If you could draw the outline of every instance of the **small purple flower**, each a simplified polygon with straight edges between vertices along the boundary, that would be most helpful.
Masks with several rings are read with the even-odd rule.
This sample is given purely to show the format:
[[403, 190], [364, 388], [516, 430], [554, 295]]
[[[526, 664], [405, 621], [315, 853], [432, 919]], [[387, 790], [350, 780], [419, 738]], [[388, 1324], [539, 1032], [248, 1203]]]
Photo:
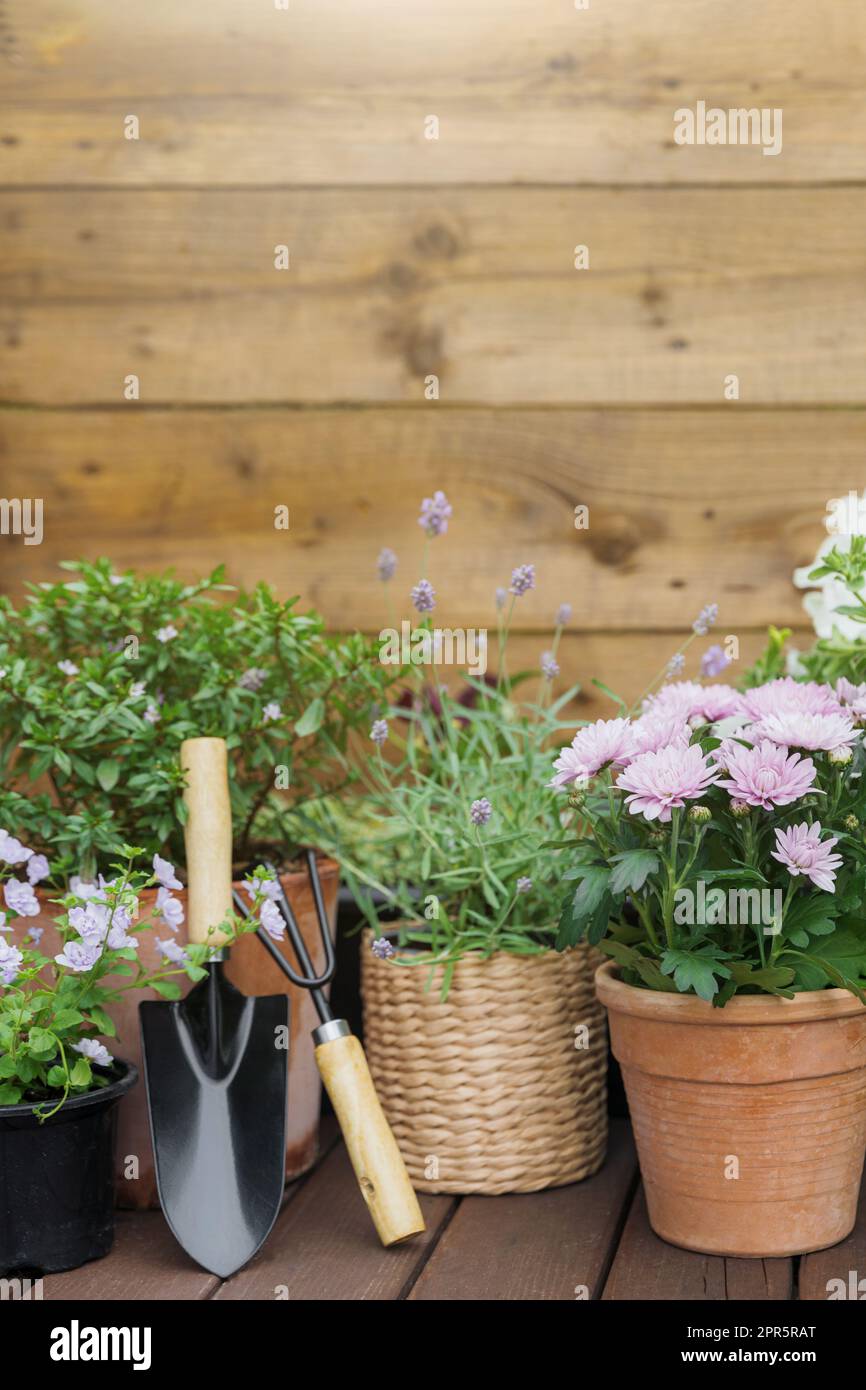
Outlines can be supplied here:
[[48, 877], [50, 873], [50, 869], [46, 856], [39, 854], [33, 854], [27, 862], [27, 875], [30, 883], [34, 885]]
[[0, 860], [13, 867], [26, 862], [33, 856], [33, 851], [25, 846], [18, 840], [0, 828]]
[[712, 603], [704, 606], [701, 610], [697, 618], [692, 625], [694, 632], [701, 636], [705, 636], [718, 619], [718, 604]]
[[29, 938], [35, 946], [38, 946], [44, 933], [44, 928], [40, 927], [32, 926], [29, 930], [28, 934]]
[[184, 913], [182, 904], [179, 899], [173, 897], [166, 886], [162, 886], [158, 889], [155, 911], [162, 916], [165, 923], [175, 934], [184, 920]]
[[79, 668], [75, 663], [68, 659], [64, 659], [57, 663], [57, 667], [62, 673], [71, 677], [79, 674]]
[[371, 951], [373, 955], [379, 959], [384, 960], [392, 958], [395, 954], [395, 950], [391, 942], [384, 936], [374, 940], [371, 944]]
[[111, 654], [116, 653], [122, 650], [124, 645], [123, 637], [121, 638], [112, 640], [107, 643], [107, 649]]
[[380, 748], [387, 741], [389, 734], [389, 727], [387, 721], [383, 719], [378, 719], [373, 722], [369, 736], [376, 746]]
[[155, 724], [161, 720], [161, 714], [157, 706], [151, 703], [149, 704], [142, 717], [144, 721], [150, 724]]
[[267, 670], [263, 668], [250, 667], [239, 678], [238, 685], [243, 689], [254, 692], [259, 690], [267, 677]]
[[5, 912], [0, 911], [0, 933], [11, 933], [12, 929], [10, 925], [7, 925]]
[[157, 629], [155, 634], [156, 638], [159, 642], [164, 644], [174, 639], [179, 635], [177, 629], [171, 622]]
[[518, 597], [535, 588], [535, 564], [524, 564], [513, 569], [511, 577], [509, 592]]
[[282, 941], [285, 933], [285, 920], [277, 904], [268, 898], [262, 904], [260, 911], [260, 921], [263, 928], [273, 940]]
[[672, 656], [666, 668], [666, 675], [668, 679], [673, 679], [681, 674], [684, 668], [685, 662], [685, 658], [683, 653], [679, 652]]
[[388, 582], [393, 577], [396, 572], [398, 562], [397, 557], [394, 551], [388, 547], [384, 547], [379, 554], [377, 562], [378, 578], [384, 583]]
[[435, 605], [435, 592], [431, 584], [426, 578], [421, 578], [411, 591], [411, 600], [416, 610], [420, 613], [431, 612]]
[[433, 498], [424, 498], [421, 505], [421, 513], [417, 523], [423, 528], [429, 537], [435, 537], [446, 533], [448, 529], [448, 522], [452, 514], [452, 507], [443, 491], [439, 490], [434, 493]]
[[12, 984], [17, 977], [23, 960], [23, 953], [0, 938], [0, 983], [7, 986]]
[[487, 798], [481, 798], [474, 801], [470, 808], [470, 817], [473, 823], [478, 826], [485, 825], [491, 817], [493, 808], [490, 802]]
[[108, 930], [108, 910], [104, 905], [91, 901], [84, 907], [77, 906], [70, 909], [68, 916], [70, 925], [79, 935], [84, 943], [89, 947], [99, 947], [106, 937]]
[[77, 1043], [72, 1045], [72, 1049], [84, 1056], [97, 1065], [107, 1067], [112, 1066], [114, 1059], [104, 1045], [94, 1038], [85, 1038]]
[[127, 929], [129, 925], [129, 916], [121, 909], [116, 907], [113, 920], [107, 936], [107, 945], [111, 950], [132, 949], [137, 949], [138, 943], [136, 937], [128, 934]]
[[282, 713], [280, 705], [275, 702], [268, 702], [263, 709], [263, 718], [264, 722], [270, 722], [278, 720], [282, 717]]
[[176, 964], [186, 964], [188, 960], [187, 952], [174, 941], [170, 940], [157, 940], [156, 944], [163, 957], [169, 961]]
[[523, 876], [518, 879], [516, 885], [516, 892], [519, 894], [529, 893], [532, 889], [533, 883], [531, 878]]
[[713, 678], [721, 674], [730, 663], [730, 659], [719, 644], [708, 647], [701, 660], [701, 675], [705, 678]]
[[259, 879], [254, 877], [243, 884], [244, 890], [251, 900], [260, 893], [274, 902], [280, 894], [280, 885], [275, 879]]
[[66, 942], [63, 952], [54, 957], [55, 963], [68, 968], [77, 973], [84, 973], [93, 968], [100, 956], [100, 947], [88, 945], [81, 941]]
[[38, 916], [40, 909], [31, 884], [22, 882], [13, 876], [4, 883], [4, 897], [7, 908], [12, 912], [20, 916]]
[[570, 622], [572, 615], [572, 605], [564, 601], [558, 608], [556, 614], [556, 625], [562, 627], [566, 626]]
[[560, 668], [552, 651], [547, 651], [542, 654], [540, 665], [543, 677], [548, 680], [553, 680], [560, 672]]
[[501, 612], [504, 610], [507, 600], [507, 590], [500, 586], [496, 588], [495, 595], [495, 604], [497, 611]]
[[136, 699], [141, 697], [145, 693], [146, 687], [146, 683], [142, 681], [132, 682], [129, 692], [130, 698]]
[[183, 886], [178, 879], [173, 865], [155, 853], [152, 862], [154, 876], [162, 886], [168, 889], [180, 890]]

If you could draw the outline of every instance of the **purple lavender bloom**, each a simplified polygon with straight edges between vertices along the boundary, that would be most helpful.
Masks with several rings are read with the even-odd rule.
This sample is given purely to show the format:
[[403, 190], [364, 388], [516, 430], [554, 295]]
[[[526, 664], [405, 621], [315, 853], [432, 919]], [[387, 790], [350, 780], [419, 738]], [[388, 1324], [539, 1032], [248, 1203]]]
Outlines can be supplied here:
[[260, 921], [263, 928], [273, 940], [282, 941], [284, 936], [286, 923], [281, 911], [275, 902], [268, 898], [262, 904], [260, 911]]
[[30, 883], [34, 885], [49, 876], [50, 869], [46, 856], [39, 854], [33, 854], [27, 862], [27, 876]]
[[388, 547], [384, 547], [379, 554], [377, 562], [378, 578], [384, 583], [392, 579], [396, 571], [398, 562], [397, 557], [394, 551]]
[[72, 1049], [91, 1060], [94, 1064], [106, 1067], [111, 1066], [114, 1060], [104, 1045], [94, 1038], [86, 1038], [72, 1045]]
[[65, 944], [64, 951], [54, 957], [55, 963], [66, 967], [77, 973], [84, 973], [93, 968], [99, 958], [101, 951], [100, 947], [88, 945], [82, 941], [72, 941]]
[[721, 674], [724, 669], [730, 664], [730, 659], [720, 645], [716, 644], [707, 649], [701, 660], [701, 675], [706, 678], [713, 678]]
[[383, 936], [373, 941], [371, 945], [372, 954], [379, 959], [384, 960], [392, 958], [395, 954], [394, 948], [390, 941]]
[[262, 668], [253, 667], [246, 670], [239, 679], [238, 684], [243, 689], [256, 692], [260, 689], [267, 676], [267, 671]]
[[428, 536], [435, 537], [446, 533], [448, 529], [448, 521], [452, 514], [452, 507], [443, 491], [436, 491], [432, 498], [424, 498], [421, 505], [421, 513], [417, 523], [423, 528]]
[[161, 714], [157, 706], [149, 704], [142, 717], [144, 721], [150, 724], [155, 724], [161, 720]]
[[496, 588], [495, 595], [495, 604], [497, 611], [502, 612], [507, 601], [507, 590], [500, 586]]
[[547, 651], [542, 654], [540, 665], [543, 677], [548, 680], [554, 679], [560, 672], [560, 668], [552, 651]]
[[513, 568], [509, 592], [516, 596], [522, 596], [527, 592], [535, 587], [535, 564], [526, 564]]
[[570, 621], [572, 616], [572, 607], [570, 603], [565, 602], [559, 605], [556, 614], [556, 625], [563, 627], [567, 625]]
[[280, 705], [275, 702], [268, 702], [263, 709], [263, 722], [269, 722], [276, 721], [282, 717], [282, 713]]
[[518, 878], [516, 885], [516, 892], [519, 894], [524, 894], [530, 892], [533, 886], [533, 883], [531, 878], [523, 876], [523, 877]]
[[416, 610], [420, 613], [431, 612], [435, 605], [435, 591], [427, 579], [421, 578], [411, 591], [411, 600]]
[[35, 916], [39, 914], [40, 909], [31, 884], [22, 882], [13, 876], [4, 883], [4, 897], [7, 908], [19, 916]]
[[718, 604], [712, 603], [704, 606], [701, 610], [697, 618], [692, 625], [694, 632], [701, 636], [705, 636], [718, 619]]
[[491, 817], [493, 808], [490, 802], [487, 798], [481, 798], [474, 801], [470, 808], [470, 817], [474, 824], [478, 826], [485, 825]]
[[167, 887], [161, 886], [158, 891], [155, 910], [163, 919], [165, 923], [175, 934], [184, 920], [184, 913], [182, 904], [179, 899], [172, 896]]
[[173, 940], [157, 940], [156, 944], [163, 957], [169, 961], [176, 964], [186, 964], [188, 960], [187, 952], [182, 948]]
[[669, 660], [666, 670], [666, 676], [671, 679], [679, 675], [683, 671], [685, 663], [685, 656], [681, 653], [677, 653]]
[[369, 736], [376, 746], [381, 747], [387, 741], [389, 734], [389, 727], [387, 721], [383, 719], [378, 719], [373, 722]]
[[180, 890], [183, 886], [178, 879], [173, 865], [155, 853], [152, 861], [153, 873], [158, 882], [166, 889]]

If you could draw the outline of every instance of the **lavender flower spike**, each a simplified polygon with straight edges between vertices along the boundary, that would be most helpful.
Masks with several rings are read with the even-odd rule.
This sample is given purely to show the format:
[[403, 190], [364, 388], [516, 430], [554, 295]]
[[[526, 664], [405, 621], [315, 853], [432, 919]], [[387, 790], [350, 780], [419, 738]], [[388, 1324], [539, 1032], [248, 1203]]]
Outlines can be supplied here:
[[563, 602], [557, 609], [555, 621], [557, 626], [565, 627], [570, 622], [572, 615], [572, 605], [567, 602]]
[[431, 612], [435, 606], [435, 591], [427, 579], [421, 578], [411, 591], [411, 598], [414, 608], [420, 613]]
[[495, 595], [495, 603], [497, 611], [501, 612], [504, 608], [507, 600], [507, 592], [505, 588], [500, 586], [496, 588]]
[[429, 537], [435, 537], [446, 533], [448, 528], [448, 522], [453, 510], [444, 492], [437, 490], [431, 498], [424, 498], [421, 505], [421, 512], [417, 522]]
[[393, 945], [384, 937], [380, 937], [372, 942], [371, 947], [372, 954], [379, 959], [384, 960], [390, 959], [394, 956], [395, 952]]
[[542, 654], [540, 665], [543, 677], [547, 680], [553, 680], [560, 672], [560, 668], [552, 651], [547, 651]]
[[470, 808], [470, 818], [475, 825], [480, 826], [487, 824], [491, 817], [493, 808], [490, 802], [487, 798], [481, 798], [474, 801]]
[[705, 678], [713, 678], [719, 675], [730, 663], [730, 659], [719, 644], [713, 644], [703, 655], [701, 661], [701, 675]]
[[530, 892], [533, 886], [532, 879], [523, 875], [522, 877], [518, 878], [516, 885], [516, 892], [519, 894], [524, 894]]
[[370, 739], [380, 748], [387, 741], [389, 733], [389, 729], [387, 721], [383, 719], [378, 719], [374, 721], [369, 734]]
[[393, 578], [397, 568], [397, 557], [394, 551], [388, 547], [384, 547], [379, 554], [377, 562], [378, 578], [384, 583]]
[[712, 603], [704, 606], [701, 610], [698, 616], [692, 625], [695, 633], [701, 636], [705, 636], [718, 619], [718, 604]]
[[535, 564], [524, 564], [513, 569], [509, 592], [516, 596], [522, 596], [527, 592], [535, 587]]

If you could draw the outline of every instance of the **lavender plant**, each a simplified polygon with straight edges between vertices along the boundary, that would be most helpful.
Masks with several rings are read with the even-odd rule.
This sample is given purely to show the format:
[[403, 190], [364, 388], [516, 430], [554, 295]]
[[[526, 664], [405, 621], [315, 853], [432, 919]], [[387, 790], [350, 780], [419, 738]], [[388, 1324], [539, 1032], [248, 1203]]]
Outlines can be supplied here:
[[180, 743], [189, 736], [224, 735], [229, 749], [230, 786], [239, 860], [274, 842], [288, 854], [294, 829], [291, 811], [352, 778], [346, 754], [351, 730], [368, 726], [370, 707], [384, 693], [389, 673], [375, 661], [367, 638], [329, 636], [317, 613], [298, 613], [295, 598], [282, 603], [265, 584], [240, 594], [225, 583], [222, 566], [200, 582], [184, 585], [172, 577], [115, 573], [108, 560], [65, 564], [72, 577], [64, 582], [28, 586], [28, 597], [17, 610], [7, 597], [0, 604], [0, 822], [17, 825], [38, 850], [51, 852], [57, 868], [92, 878], [119, 839], [177, 858], [182, 852], [183, 778], [178, 763]]

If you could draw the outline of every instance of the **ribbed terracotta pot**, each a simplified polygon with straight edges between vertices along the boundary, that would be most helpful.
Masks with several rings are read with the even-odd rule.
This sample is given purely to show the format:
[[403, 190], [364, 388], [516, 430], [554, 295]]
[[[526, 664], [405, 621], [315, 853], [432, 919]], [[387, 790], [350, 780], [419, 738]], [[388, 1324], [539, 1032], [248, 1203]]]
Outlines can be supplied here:
[[[291, 1022], [289, 1057], [286, 1169], [287, 1178], [293, 1178], [310, 1168], [317, 1154], [321, 1087], [310, 1033], [319, 1021], [308, 992], [294, 988], [256, 939], [246, 936], [232, 950], [225, 974], [246, 995], [263, 995], [284, 992], [289, 995]], [[122, 1099], [118, 1108], [116, 1196], [118, 1206], [142, 1209], [159, 1206], [147, 1111], [145, 1086], [141, 1083]], [[142, 1070], [138, 1007], [141, 1000], [156, 997], [151, 991], [131, 990], [110, 1011], [118, 1030], [118, 1038], [105, 1040], [112, 1053], [120, 1054]], [[324, 962], [314, 903], [305, 871], [283, 875], [281, 880], [317, 971]], [[47, 928], [40, 944], [44, 954], [52, 956], [60, 949], [49, 894], [39, 894], [43, 912], [28, 922]], [[319, 870], [326, 909], [333, 928], [339, 877], [338, 866], [331, 860], [319, 860]], [[158, 967], [160, 958], [154, 939], [173, 935], [159, 926], [140, 935], [139, 956], [149, 969]], [[141, 920], [149, 920], [157, 895], [151, 890], [141, 895]], [[193, 986], [184, 976], [176, 977], [184, 995]], [[185, 927], [181, 927], [176, 940], [185, 943]], [[186, 891], [174, 894], [186, 905]], [[291, 962], [291, 952], [284, 942], [283, 952]], [[117, 977], [118, 986], [127, 982]]]
[[658, 1235], [676, 1245], [703, 1253], [754, 1258], [794, 1255], [825, 1248], [845, 1238], [854, 1227], [866, 1140], [866, 1009], [845, 989], [803, 993], [791, 1000], [761, 995], [732, 998], [721, 1010], [696, 997], [635, 988], [618, 979], [615, 963], [607, 962], [596, 972], [597, 995], [608, 1010], [612, 1049], [622, 1068], [652, 1227]]
[[416, 1189], [427, 1192], [499, 1194], [536, 1191], [573, 1182], [593, 1174], [604, 1161], [607, 1136], [606, 1087], [607, 1051], [604, 1013], [594, 995], [593, 979], [598, 956], [584, 945], [562, 954], [552, 951], [524, 958], [502, 951], [487, 959], [470, 953], [456, 964], [447, 998], [441, 1001], [442, 966], [431, 968], [420, 951], [400, 951], [397, 956], [417, 962], [411, 966], [376, 958], [370, 950], [372, 933], [365, 931], [362, 947], [362, 988], [366, 1052], [376, 1088]]

